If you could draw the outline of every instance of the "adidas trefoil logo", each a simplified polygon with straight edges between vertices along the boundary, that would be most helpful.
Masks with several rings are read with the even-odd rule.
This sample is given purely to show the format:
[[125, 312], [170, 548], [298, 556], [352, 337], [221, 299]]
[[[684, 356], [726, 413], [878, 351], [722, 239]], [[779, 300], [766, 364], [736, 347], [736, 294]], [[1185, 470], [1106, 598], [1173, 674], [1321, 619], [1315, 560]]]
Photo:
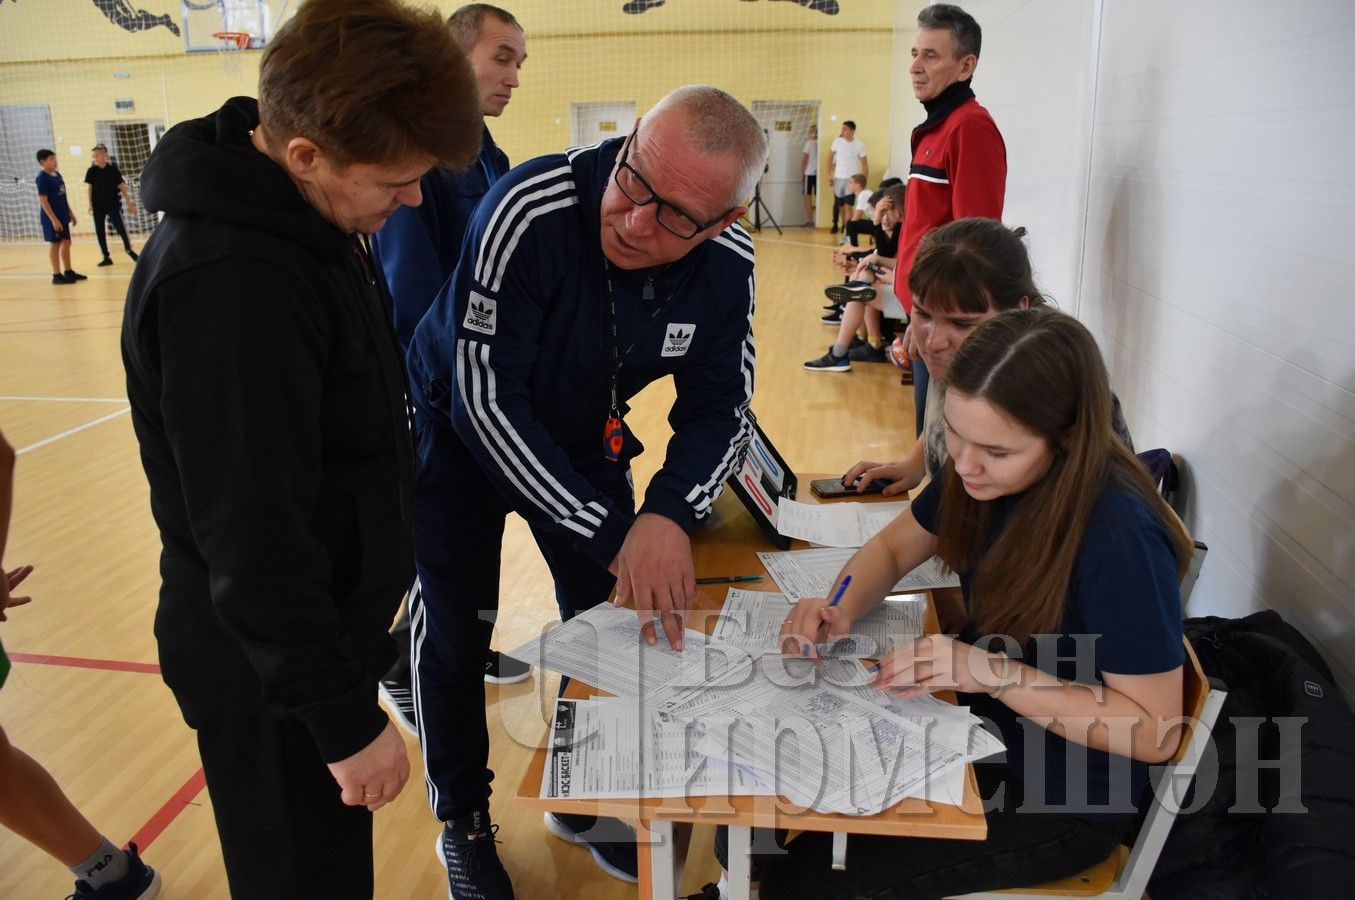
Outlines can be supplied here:
[[496, 334], [497, 312], [497, 301], [471, 290], [466, 314], [463, 320], [463, 328], [479, 332], [488, 335]]
[[673, 357], [684, 356], [690, 347], [696, 325], [689, 323], [669, 323], [665, 330], [665, 339], [661, 351], [661, 357]]

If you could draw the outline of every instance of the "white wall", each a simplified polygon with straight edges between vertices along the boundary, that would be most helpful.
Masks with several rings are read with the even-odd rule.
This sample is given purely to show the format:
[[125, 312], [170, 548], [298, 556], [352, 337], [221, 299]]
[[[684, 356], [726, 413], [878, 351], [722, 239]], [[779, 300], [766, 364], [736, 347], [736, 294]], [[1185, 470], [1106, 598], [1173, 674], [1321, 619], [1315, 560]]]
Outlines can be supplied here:
[[[1080, 316], [1098, 336], [1140, 448], [1165, 446], [1184, 456], [1188, 467], [1187, 524], [1211, 548], [1188, 613], [1233, 616], [1272, 607], [1317, 643], [1349, 698], [1355, 696], [1355, 289], [1355, 7], [1344, 0], [1308, 0], [1279, 4], [1248, 0], [1044, 0], [965, 3], [984, 28], [984, 49], [974, 88], [1003, 130], [1010, 153], [1006, 221], [1027, 226], [1038, 275], [1063, 308]], [[896, 91], [894, 115], [916, 120], [916, 104]]]

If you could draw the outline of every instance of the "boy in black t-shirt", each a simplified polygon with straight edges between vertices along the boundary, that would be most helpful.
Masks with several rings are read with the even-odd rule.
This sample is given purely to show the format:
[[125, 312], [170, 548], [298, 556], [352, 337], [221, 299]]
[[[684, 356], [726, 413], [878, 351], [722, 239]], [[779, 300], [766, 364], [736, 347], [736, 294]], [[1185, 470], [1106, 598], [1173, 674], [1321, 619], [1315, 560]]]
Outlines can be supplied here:
[[139, 257], [133, 250], [121, 213], [121, 196], [126, 199], [128, 214], [135, 214], [136, 209], [125, 182], [117, 166], [110, 161], [107, 147], [101, 143], [93, 147], [93, 164], [88, 169], [84, 180], [88, 187], [90, 212], [93, 218], [96, 235], [102, 254], [101, 266], [112, 265], [105, 234], [105, 217], [109, 220], [122, 240], [125, 250], [131, 259], [135, 260]]

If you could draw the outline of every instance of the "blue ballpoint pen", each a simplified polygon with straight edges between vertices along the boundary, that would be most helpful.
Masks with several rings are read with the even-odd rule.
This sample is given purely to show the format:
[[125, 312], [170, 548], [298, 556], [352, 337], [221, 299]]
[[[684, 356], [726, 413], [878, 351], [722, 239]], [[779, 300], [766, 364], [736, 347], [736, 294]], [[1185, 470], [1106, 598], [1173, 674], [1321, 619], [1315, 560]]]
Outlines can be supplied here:
[[840, 602], [852, 579], [852, 575], [848, 575], [842, 581], [836, 593], [833, 597], [830, 603], [830, 607], [836, 607]]

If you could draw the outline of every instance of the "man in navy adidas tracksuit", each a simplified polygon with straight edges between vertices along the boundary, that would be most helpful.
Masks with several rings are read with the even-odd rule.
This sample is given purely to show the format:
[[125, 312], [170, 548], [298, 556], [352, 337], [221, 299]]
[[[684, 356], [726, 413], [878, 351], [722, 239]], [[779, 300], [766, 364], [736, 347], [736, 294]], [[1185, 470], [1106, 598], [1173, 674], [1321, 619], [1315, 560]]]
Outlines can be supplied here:
[[[416, 703], [434, 813], [446, 824], [442, 841], [453, 897], [512, 897], [512, 888], [496, 856], [487, 816], [490, 779], [481, 667], [497, 609], [502, 525], [509, 510], [524, 516], [552, 572], [562, 619], [607, 600], [613, 586], [641, 612], [647, 639], [681, 644], [681, 619], [696, 597], [688, 530], [709, 512], [750, 433], [746, 412], [753, 391], [753, 253], [750, 238], [735, 222], [764, 167], [767, 139], [748, 111], [722, 91], [691, 86], [671, 93], [639, 121], [629, 137], [528, 162], [498, 181], [474, 213], [456, 271], [416, 330], [408, 357], [421, 462], [415, 510], [416, 554], [424, 594], [413, 610]], [[636, 515], [628, 464], [644, 447], [623, 424], [629, 398], [666, 374], [674, 376], [673, 439]], [[612, 874], [635, 880], [634, 842], [590, 844], [596, 859]], [[571, 838], [592, 824], [553, 816], [547, 824], [556, 835]]]

